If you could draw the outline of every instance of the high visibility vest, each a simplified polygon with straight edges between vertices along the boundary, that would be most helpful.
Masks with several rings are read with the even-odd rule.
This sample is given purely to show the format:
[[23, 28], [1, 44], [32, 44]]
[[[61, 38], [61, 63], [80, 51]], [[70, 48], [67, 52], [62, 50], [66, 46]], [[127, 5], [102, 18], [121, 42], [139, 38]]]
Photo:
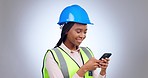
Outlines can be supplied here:
[[[47, 51], [44, 58], [43, 62], [43, 66], [42, 71], [43, 78], [50, 78], [50, 77], [47, 70], [45, 65], [46, 61], [46, 54], [49, 52], [51, 52], [53, 56], [55, 61], [56, 61], [58, 65], [61, 70], [64, 77], [65, 78], [72, 78], [73, 75], [78, 71], [80, 67], [75, 61], [75, 60], [70, 57], [62, 48], [58, 47], [56, 48], [51, 49], [53, 50], [47, 50]], [[93, 55], [92, 51], [87, 47], [80, 47], [80, 53], [82, 60], [83, 64], [85, 64]], [[93, 78], [93, 76], [92, 71], [88, 71], [85, 73], [85, 77], [83, 78]]]

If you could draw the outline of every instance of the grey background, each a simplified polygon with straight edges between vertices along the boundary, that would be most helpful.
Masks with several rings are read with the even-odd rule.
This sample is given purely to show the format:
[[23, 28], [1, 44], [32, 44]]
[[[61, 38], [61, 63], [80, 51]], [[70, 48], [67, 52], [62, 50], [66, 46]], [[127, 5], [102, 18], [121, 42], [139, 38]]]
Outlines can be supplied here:
[[84, 7], [88, 13], [91, 19], [95, 26], [89, 26], [88, 35], [86, 40], [85, 40], [83, 45], [88, 45], [92, 50], [98, 59], [105, 51], [111, 51], [113, 54], [107, 72], [107, 78], [147, 78], [148, 76], [148, 46], [148, 0], [100, 0], [88, 1], [90, 0], [82, 1], [76, 0], [70, 1], [66, 0], [60, 1], [54, 1], [46, 0], [42, 1], [38, 0], [1, 0], [0, 3], [0, 78], [41, 78], [42, 61], [45, 53], [47, 49], [54, 47], [58, 40], [60, 35], [60, 30], [57, 24], [59, 15], [63, 8], [69, 5], [74, 4], [78, 4]]

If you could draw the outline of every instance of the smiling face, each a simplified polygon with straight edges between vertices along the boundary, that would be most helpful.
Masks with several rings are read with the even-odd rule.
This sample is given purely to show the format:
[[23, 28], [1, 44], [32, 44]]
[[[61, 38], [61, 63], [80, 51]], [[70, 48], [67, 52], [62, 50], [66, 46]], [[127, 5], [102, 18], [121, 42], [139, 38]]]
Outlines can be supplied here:
[[65, 42], [63, 43], [70, 49], [76, 49], [76, 46], [79, 46], [86, 37], [87, 27], [87, 25], [86, 25], [75, 23], [72, 27], [67, 33], [67, 37]]

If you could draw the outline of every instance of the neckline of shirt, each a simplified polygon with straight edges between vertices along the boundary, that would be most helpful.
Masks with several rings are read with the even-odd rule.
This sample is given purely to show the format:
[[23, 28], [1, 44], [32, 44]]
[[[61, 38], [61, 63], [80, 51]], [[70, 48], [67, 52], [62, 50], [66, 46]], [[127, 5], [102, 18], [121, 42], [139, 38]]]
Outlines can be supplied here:
[[63, 42], [60, 46], [63, 50], [69, 53], [73, 53], [78, 52], [79, 54], [80, 51], [80, 49], [79, 46], [77, 50], [70, 50], [68, 47], [67, 48]]

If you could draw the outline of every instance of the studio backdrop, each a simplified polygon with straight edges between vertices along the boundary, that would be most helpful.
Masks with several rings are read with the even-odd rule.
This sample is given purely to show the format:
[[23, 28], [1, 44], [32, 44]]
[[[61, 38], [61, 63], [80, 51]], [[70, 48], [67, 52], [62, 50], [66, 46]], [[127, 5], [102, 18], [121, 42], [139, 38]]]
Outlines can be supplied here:
[[0, 78], [42, 78], [42, 71], [41, 73], [43, 62], [43, 57], [47, 50], [53, 48], [59, 39], [60, 37], [61, 29], [57, 23], [61, 12], [65, 7], [73, 4], [77, 4], [84, 8], [87, 12], [89, 16], [91, 21], [95, 25], [88, 25], [88, 30], [86, 38], [80, 46], [89, 46], [94, 53], [96, 58], [99, 59], [104, 52], [110, 52], [113, 54], [110, 58], [110, 62], [107, 71], [107, 78], [148, 78], [148, 36], [148, 0], [81, 0], [83, 1], [77, 0], [72, 1], [68, 0], [43, 0], [45, 1], [37, 0], [1, 0], [0, 3]]

